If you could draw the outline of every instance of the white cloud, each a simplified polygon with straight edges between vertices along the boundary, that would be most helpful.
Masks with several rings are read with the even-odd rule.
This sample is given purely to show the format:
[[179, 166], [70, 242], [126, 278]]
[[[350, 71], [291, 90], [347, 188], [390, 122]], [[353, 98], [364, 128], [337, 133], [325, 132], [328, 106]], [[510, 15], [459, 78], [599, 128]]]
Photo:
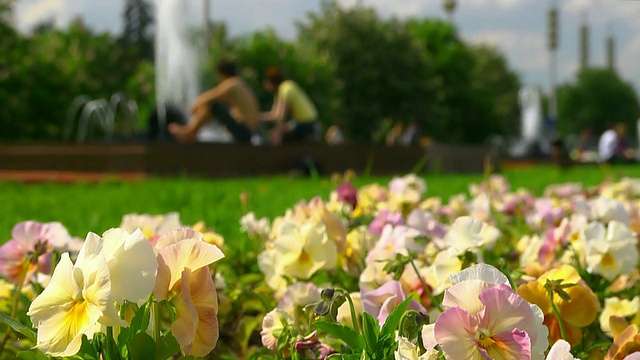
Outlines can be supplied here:
[[383, 0], [338, 0], [339, 4], [344, 7], [353, 7], [359, 5], [375, 8], [377, 12], [383, 16], [393, 16], [401, 18], [414, 17], [422, 15], [431, 10], [437, 9], [441, 9], [441, 4], [430, 1], [412, 0], [395, 1]]
[[61, 14], [66, 12], [66, 3], [62, 0], [39, 0], [41, 1], [21, 2], [17, 2], [16, 13], [18, 26], [22, 31], [42, 21], [48, 19], [55, 19], [57, 26]]
[[636, 20], [640, 18], [640, 2], [636, 1], [625, 1], [619, 0], [615, 1], [609, 0], [565, 0], [562, 4], [561, 10], [571, 16], [581, 16], [586, 15], [589, 23], [596, 25], [614, 25], [622, 21], [633, 27], [640, 30], [640, 23]]
[[635, 87], [636, 91], [640, 91], [640, 68], [638, 65], [638, 59], [640, 59], [640, 36], [635, 36], [618, 54], [617, 66], [624, 78], [631, 81]]
[[543, 34], [532, 32], [521, 32], [510, 29], [502, 29], [498, 30], [489, 30], [478, 32], [465, 37], [473, 43], [483, 43], [491, 45], [500, 50], [503, 55], [507, 56], [511, 65], [517, 69], [527, 71], [537, 71], [545, 67], [548, 63], [547, 53], [545, 49], [545, 39]]
[[529, 3], [541, 0], [474, 0], [472, 1], [467, 1], [463, 3], [462, 1], [458, 1], [459, 5], [471, 6], [476, 7], [485, 8], [492, 8], [496, 11], [496, 8], [505, 9], [515, 8], [516, 7], [521, 6], [528, 2]]

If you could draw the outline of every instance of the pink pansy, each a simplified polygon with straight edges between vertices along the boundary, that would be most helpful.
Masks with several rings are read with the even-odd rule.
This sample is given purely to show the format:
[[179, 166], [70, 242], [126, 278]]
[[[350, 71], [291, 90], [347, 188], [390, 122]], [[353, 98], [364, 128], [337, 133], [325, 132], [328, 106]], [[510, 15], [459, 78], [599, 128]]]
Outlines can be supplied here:
[[[529, 303], [522, 298], [506, 285], [498, 285], [481, 291], [478, 298], [483, 307], [477, 312], [470, 312], [460, 307], [453, 307], [446, 310], [437, 318], [434, 328], [435, 337], [448, 359], [487, 359], [491, 358], [506, 359], [531, 359], [532, 344], [536, 339], [531, 337], [537, 335], [534, 325], [536, 320]], [[461, 286], [467, 285], [462, 282]]]
[[160, 300], [165, 299], [170, 291], [181, 279], [184, 269], [188, 268], [193, 272], [203, 267], [208, 266], [223, 258], [224, 254], [217, 246], [204, 242], [202, 234], [191, 229], [185, 228], [174, 230], [160, 236], [154, 250], [158, 252], [157, 256], [159, 264], [154, 292], [155, 296]]
[[542, 230], [552, 229], [559, 225], [565, 214], [565, 210], [559, 206], [551, 198], [540, 198], [535, 201], [534, 208], [526, 217], [526, 221], [533, 229]]
[[0, 247], [0, 274], [15, 283], [18, 283], [23, 275], [24, 269], [29, 256], [34, 253], [40, 254], [37, 259], [37, 263], [28, 264], [29, 267], [26, 274], [25, 283], [31, 280], [37, 271], [47, 274], [51, 272], [51, 256], [53, 248], [62, 248], [69, 242], [71, 238], [66, 229], [61, 224], [56, 222], [48, 223], [41, 223], [33, 221], [25, 221], [15, 225], [12, 231], [12, 239]]
[[502, 198], [498, 200], [495, 206], [496, 210], [506, 215], [516, 215], [523, 214], [529, 212], [533, 208], [534, 204], [534, 197], [529, 192], [521, 190], [517, 192], [505, 194]]
[[[382, 326], [391, 312], [401, 303], [407, 298], [399, 281], [391, 281], [372, 291], [365, 292], [361, 295], [361, 299], [364, 311], [372, 315], [378, 319], [380, 326]], [[413, 299], [407, 308], [421, 312], [426, 313], [426, 309]]]
[[570, 352], [571, 346], [566, 340], [560, 339], [552, 346], [547, 355], [546, 360], [576, 360]]
[[447, 359], [487, 359], [491, 358], [508, 359], [543, 359], [548, 345], [547, 339], [548, 329], [542, 324], [543, 318], [542, 311], [536, 306], [530, 304], [510, 288], [507, 277], [492, 266], [485, 264], [478, 264], [450, 276], [452, 285], [446, 292], [442, 304], [446, 309], [436, 320], [433, 326], [425, 326], [422, 331], [423, 343], [430, 349], [439, 344]]
[[177, 309], [175, 322], [172, 326], [172, 332], [181, 346], [183, 353], [198, 356], [203, 356], [207, 354], [215, 347], [218, 337], [218, 325], [217, 316], [218, 306], [215, 288], [208, 266], [224, 257], [222, 251], [216, 246], [205, 242], [201, 233], [188, 228], [181, 228], [160, 235], [154, 249], [157, 253], [158, 269], [154, 291], [157, 300], [163, 300], [175, 294], [171, 299], [175, 304]]
[[402, 225], [404, 224], [404, 220], [402, 214], [399, 212], [391, 212], [387, 210], [381, 210], [374, 220], [369, 224], [369, 231], [376, 235], [381, 235], [384, 227], [389, 224], [393, 226]]
[[380, 252], [391, 251], [395, 253], [407, 254], [407, 250], [423, 252], [426, 244], [415, 241], [420, 234], [419, 231], [413, 228], [401, 225], [398, 226], [386, 225], [380, 235], [380, 237], [365, 259], [368, 264]]
[[179, 295], [175, 297], [174, 302], [176, 306], [176, 319], [171, 328], [173, 334], [181, 345], [182, 352], [186, 355], [205, 356], [215, 348], [219, 335], [218, 321], [217, 317], [218, 309], [217, 293], [208, 267], [203, 267], [193, 273], [188, 268], [183, 271], [180, 284]]
[[351, 183], [347, 182], [343, 182], [342, 184], [337, 187], [336, 192], [338, 196], [338, 200], [346, 204], [351, 205], [354, 209], [357, 205], [357, 190]]
[[545, 197], [565, 198], [570, 198], [581, 195], [583, 191], [582, 184], [578, 183], [563, 183], [559, 184], [548, 185], [543, 192]]
[[414, 228], [420, 231], [420, 235], [428, 237], [440, 249], [444, 248], [446, 245], [443, 240], [447, 232], [447, 228], [444, 225], [437, 221], [433, 214], [427, 211], [423, 211], [415, 208], [409, 215], [407, 219], [407, 226]]

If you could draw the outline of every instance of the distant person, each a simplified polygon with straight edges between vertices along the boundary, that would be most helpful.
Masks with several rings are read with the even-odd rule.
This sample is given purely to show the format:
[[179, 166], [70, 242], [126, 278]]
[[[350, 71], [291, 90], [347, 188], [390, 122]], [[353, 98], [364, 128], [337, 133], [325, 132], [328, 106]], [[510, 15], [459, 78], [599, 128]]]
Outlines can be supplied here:
[[193, 142], [198, 131], [203, 125], [214, 119], [223, 125], [229, 132], [236, 143], [250, 143], [258, 131], [259, 108], [256, 96], [250, 87], [237, 74], [235, 64], [226, 60], [219, 60], [216, 68], [220, 82], [217, 86], [201, 94], [194, 102], [191, 108], [191, 117], [187, 124], [171, 123], [168, 127], [169, 132], [181, 142]]
[[395, 122], [393, 126], [389, 130], [386, 135], [385, 140], [385, 144], [388, 146], [393, 146], [400, 145], [400, 141], [403, 134], [405, 130], [404, 128], [404, 124], [403, 123], [398, 121], [399, 122]]
[[[317, 111], [315, 106], [304, 91], [294, 81], [286, 79], [281, 70], [276, 67], [270, 67], [266, 72], [263, 83], [265, 88], [270, 92], [275, 94], [273, 105], [270, 111], [261, 113], [260, 118], [261, 121], [275, 121], [275, 125], [270, 134], [270, 139], [273, 144], [302, 142], [318, 140], [318, 128]], [[290, 118], [290, 124], [287, 123]]]
[[580, 133], [571, 151], [571, 157], [577, 161], [584, 162], [594, 161], [597, 160], [598, 154], [598, 139], [594, 136], [592, 127], [585, 127]]
[[345, 143], [345, 140], [344, 135], [338, 125], [333, 125], [327, 129], [325, 136], [325, 141], [330, 145], [340, 145]]
[[601, 136], [598, 143], [599, 161], [603, 163], [628, 163], [634, 161], [635, 151], [629, 145], [626, 136], [627, 129], [625, 123], [617, 123], [604, 132]]
[[152, 141], [161, 140], [169, 140], [169, 137], [167, 133], [168, 125], [174, 123], [185, 124], [187, 121], [185, 114], [177, 106], [170, 104], [162, 106], [156, 106], [156, 107], [149, 117], [147, 138]]

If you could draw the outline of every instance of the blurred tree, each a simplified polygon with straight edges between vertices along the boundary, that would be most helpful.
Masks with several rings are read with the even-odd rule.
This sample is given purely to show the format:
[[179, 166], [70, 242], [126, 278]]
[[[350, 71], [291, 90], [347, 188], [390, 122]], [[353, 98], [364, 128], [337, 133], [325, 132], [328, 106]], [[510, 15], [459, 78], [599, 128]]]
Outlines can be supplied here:
[[484, 120], [489, 134], [504, 135], [514, 135], [519, 133], [519, 116], [518, 93], [521, 85], [517, 74], [509, 68], [507, 61], [503, 55], [495, 48], [483, 45], [481, 46], [472, 46], [471, 49], [475, 64], [472, 74], [472, 85], [476, 96], [480, 97], [481, 102], [488, 110], [488, 117]]
[[357, 141], [371, 141], [386, 118], [393, 122], [399, 121], [407, 123], [413, 121], [423, 124], [430, 117], [429, 113], [433, 96], [430, 67], [425, 57], [411, 35], [398, 20], [382, 21], [372, 9], [361, 7], [343, 9], [334, 1], [322, 1], [320, 14], [309, 13], [305, 20], [298, 24], [300, 32], [299, 41], [312, 47], [317, 57], [326, 63], [332, 74], [335, 85], [327, 90], [332, 92], [332, 101], [337, 111], [335, 122], [339, 124], [348, 138]]
[[557, 127], [559, 133], [565, 135], [578, 132], [590, 126], [597, 134], [603, 132], [609, 124], [617, 122], [625, 122], [631, 130], [636, 128], [636, 122], [640, 115], [640, 107], [637, 94], [632, 86], [621, 79], [614, 71], [604, 68], [587, 68], [579, 72], [576, 84], [566, 84], [560, 87], [558, 92], [559, 116]]
[[433, 116], [427, 123], [425, 128], [428, 134], [436, 140], [449, 143], [472, 142], [479, 142], [491, 134], [487, 120], [489, 109], [478, 96], [478, 92], [472, 87], [474, 70], [476, 63], [472, 52], [469, 48], [460, 38], [455, 27], [451, 23], [439, 20], [427, 19], [409, 20], [407, 25], [421, 46], [424, 55], [434, 67], [435, 97]]
[[144, 60], [153, 61], [154, 57], [154, 40], [153, 23], [154, 25], [153, 9], [150, 3], [146, 0], [127, 0], [125, 5], [124, 16], [124, 27], [120, 38], [124, 46], [133, 48], [139, 60]]

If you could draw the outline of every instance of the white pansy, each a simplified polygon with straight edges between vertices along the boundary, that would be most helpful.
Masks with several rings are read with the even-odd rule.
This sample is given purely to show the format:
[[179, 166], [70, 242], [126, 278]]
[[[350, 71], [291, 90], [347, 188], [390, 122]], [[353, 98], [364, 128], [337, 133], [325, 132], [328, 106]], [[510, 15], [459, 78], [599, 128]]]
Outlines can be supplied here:
[[583, 234], [585, 241], [585, 257], [588, 271], [598, 274], [611, 281], [621, 274], [630, 274], [636, 266], [638, 259], [638, 251], [636, 247], [637, 240], [635, 234], [623, 223], [616, 221], [611, 221], [606, 229], [602, 223], [595, 222], [588, 225]]
[[27, 313], [34, 325], [38, 329], [36, 347], [47, 354], [55, 356], [70, 356], [76, 354], [80, 348], [83, 334], [90, 338], [103, 326], [126, 326], [125, 322], [119, 319], [114, 303], [111, 291], [112, 285], [108, 266], [102, 251], [102, 240], [96, 234], [89, 234], [75, 264], [72, 263], [68, 253], [63, 254], [52, 276], [50, 283], [45, 289], [31, 304]]
[[468, 216], [462, 216], [457, 218], [445, 236], [445, 242], [459, 254], [461, 254], [468, 250], [474, 250], [482, 247], [486, 249], [491, 249], [500, 235], [500, 231], [496, 228], [481, 221]]
[[449, 287], [451, 286], [451, 281], [449, 275], [459, 272], [462, 266], [462, 261], [457, 256], [455, 249], [448, 248], [438, 253], [435, 258], [433, 263], [428, 267], [425, 275], [427, 283], [431, 286], [433, 295], [438, 295], [445, 291]]
[[103, 240], [104, 254], [111, 276], [113, 299], [121, 304], [125, 299], [132, 302], [145, 301], [152, 292], [155, 282], [158, 267], [158, 263], [152, 246], [139, 228], [130, 234], [123, 229], [111, 229], [103, 234]]
[[607, 223], [611, 221], [617, 221], [629, 226], [630, 221], [630, 217], [622, 202], [617, 200], [601, 196], [596, 199], [589, 201], [592, 219], [602, 221], [603, 223]]

